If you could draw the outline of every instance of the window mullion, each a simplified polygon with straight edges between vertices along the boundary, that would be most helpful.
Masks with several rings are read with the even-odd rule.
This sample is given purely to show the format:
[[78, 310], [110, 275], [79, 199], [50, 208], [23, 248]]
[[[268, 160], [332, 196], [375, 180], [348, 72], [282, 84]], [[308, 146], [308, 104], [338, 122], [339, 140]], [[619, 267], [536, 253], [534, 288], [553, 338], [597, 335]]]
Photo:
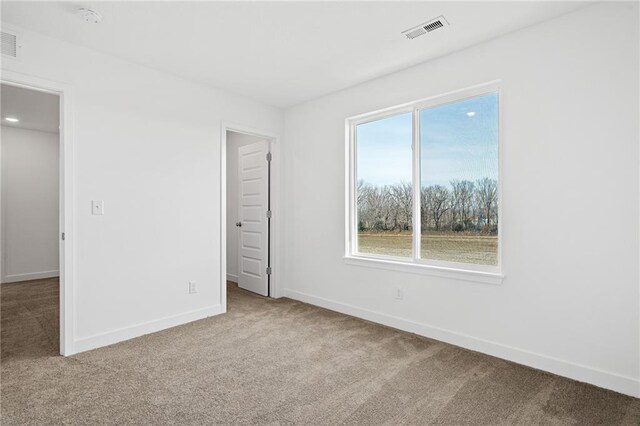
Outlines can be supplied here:
[[413, 135], [412, 145], [413, 165], [413, 251], [413, 259], [420, 259], [421, 243], [421, 231], [420, 184], [420, 134], [419, 111], [415, 108], [413, 111], [412, 131]]

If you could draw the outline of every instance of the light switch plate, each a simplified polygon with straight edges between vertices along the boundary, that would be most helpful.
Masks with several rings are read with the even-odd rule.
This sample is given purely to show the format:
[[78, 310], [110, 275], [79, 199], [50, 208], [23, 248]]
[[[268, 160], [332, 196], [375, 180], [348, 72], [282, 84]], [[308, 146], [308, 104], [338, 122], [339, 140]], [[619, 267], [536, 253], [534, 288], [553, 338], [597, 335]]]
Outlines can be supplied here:
[[104, 215], [104, 201], [102, 200], [92, 200], [92, 215]]

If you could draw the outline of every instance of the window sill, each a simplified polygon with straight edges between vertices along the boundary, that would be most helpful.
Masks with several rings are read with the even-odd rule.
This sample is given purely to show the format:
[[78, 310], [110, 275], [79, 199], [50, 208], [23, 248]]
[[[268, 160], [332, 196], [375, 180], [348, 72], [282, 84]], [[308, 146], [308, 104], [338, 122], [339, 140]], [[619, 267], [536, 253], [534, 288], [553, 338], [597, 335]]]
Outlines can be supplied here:
[[501, 285], [504, 278], [504, 274], [498, 273], [477, 271], [437, 266], [407, 262], [351, 255], [342, 257], [345, 263], [351, 265], [381, 269], [424, 275], [433, 276], [493, 285]]

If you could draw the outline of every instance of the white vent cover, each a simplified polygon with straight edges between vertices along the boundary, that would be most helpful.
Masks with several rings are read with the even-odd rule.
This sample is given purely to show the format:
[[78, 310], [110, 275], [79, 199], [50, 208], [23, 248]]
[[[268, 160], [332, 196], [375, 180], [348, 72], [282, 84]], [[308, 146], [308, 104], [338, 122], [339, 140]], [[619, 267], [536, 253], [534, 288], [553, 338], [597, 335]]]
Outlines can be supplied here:
[[414, 39], [420, 36], [439, 29], [449, 25], [449, 24], [443, 15], [436, 18], [406, 30], [401, 33], [409, 39]]
[[13, 58], [17, 57], [18, 50], [17, 39], [17, 35], [3, 31], [1, 33], [1, 51], [2, 55], [5, 55]]

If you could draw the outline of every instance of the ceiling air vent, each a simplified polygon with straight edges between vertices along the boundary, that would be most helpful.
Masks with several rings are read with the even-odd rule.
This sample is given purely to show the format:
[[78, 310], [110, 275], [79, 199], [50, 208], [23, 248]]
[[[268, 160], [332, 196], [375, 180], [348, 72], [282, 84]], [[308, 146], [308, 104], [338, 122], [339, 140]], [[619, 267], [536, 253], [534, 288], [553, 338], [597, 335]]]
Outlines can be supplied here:
[[439, 16], [439, 17], [426, 22], [419, 25], [406, 30], [401, 33], [409, 39], [414, 39], [418, 37], [428, 33], [439, 29], [449, 25], [449, 24], [443, 16]]
[[18, 50], [17, 41], [17, 35], [3, 31], [1, 33], [1, 51], [2, 55], [5, 55], [16, 59]]

